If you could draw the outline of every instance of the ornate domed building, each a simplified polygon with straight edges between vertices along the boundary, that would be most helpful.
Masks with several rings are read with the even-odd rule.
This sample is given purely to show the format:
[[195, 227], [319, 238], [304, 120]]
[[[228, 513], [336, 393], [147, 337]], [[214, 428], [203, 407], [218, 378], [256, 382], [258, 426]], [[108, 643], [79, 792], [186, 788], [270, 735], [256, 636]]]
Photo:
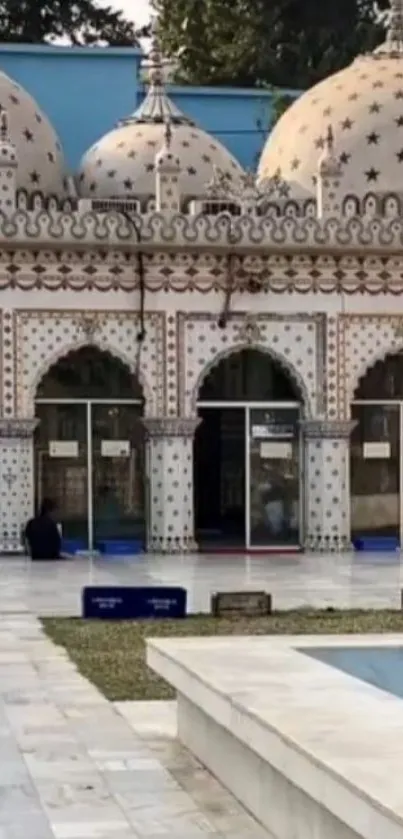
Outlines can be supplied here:
[[400, 1], [393, 0], [388, 37], [382, 48], [304, 94], [279, 121], [262, 154], [258, 176], [244, 172], [224, 147], [177, 110], [167, 95], [157, 36], [153, 39], [148, 93], [141, 107], [88, 150], [75, 177], [66, 174], [61, 150], [50, 126], [29, 97], [9, 80], [0, 81], [0, 287], [1, 291], [0, 550], [22, 552], [22, 528], [35, 507], [49, 494], [57, 501], [66, 551], [192, 552], [203, 549], [340, 551], [372, 539], [393, 547], [403, 542], [403, 491], [403, 15]]
[[305, 93], [290, 107], [279, 121], [267, 141], [260, 160], [258, 177], [263, 179], [279, 171], [290, 186], [290, 195], [300, 198], [316, 195], [318, 157], [324, 148], [327, 127], [331, 124], [336, 144], [344, 192], [363, 197], [372, 191], [383, 195], [403, 188], [403, 56], [400, 44], [400, 7], [395, 6], [387, 41], [372, 54], [357, 57], [350, 66], [319, 83]]
[[181, 205], [185, 210], [191, 201], [204, 196], [206, 185], [211, 178], [213, 167], [217, 167], [231, 178], [241, 173], [241, 166], [218, 141], [199, 128], [188, 118], [180, 112], [165, 93], [163, 75], [163, 65], [157, 42], [153, 43], [148, 64], [149, 90], [144, 102], [133, 115], [124, 119], [110, 132], [96, 143], [85, 155], [79, 171], [78, 186], [80, 196], [88, 198], [134, 200], [139, 202], [142, 210], [155, 209], [155, 156], [164, 142], [165, 127], [168, 122], [175, 130], [172, 134], [172, 152], [180, 162], [180, 181]]
[[7, 111], [10, 134], [15, 145], [19, 163], [16, 178], [16, 188], [29, 196], [39, 194], [60, 198], [67, 197], [69, 186], [64, 158], [60, 142], [54, 130], [45, 116], [30, 95], [4, 73], [0, 73], [0, 108]]

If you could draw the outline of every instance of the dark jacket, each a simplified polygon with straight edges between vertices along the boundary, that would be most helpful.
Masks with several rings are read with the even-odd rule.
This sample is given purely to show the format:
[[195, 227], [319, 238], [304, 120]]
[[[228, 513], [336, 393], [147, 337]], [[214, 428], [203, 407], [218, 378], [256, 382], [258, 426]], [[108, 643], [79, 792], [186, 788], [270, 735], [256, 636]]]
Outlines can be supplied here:
[[56, 523], [51, 516], [46, 513], [43, 513], [36, 516], [29, 521], [25, 530], [25, 537], [29, 547], [29, 552], [32, 560], [55, 560], [60, 558], [61, 546], [61, 537]]

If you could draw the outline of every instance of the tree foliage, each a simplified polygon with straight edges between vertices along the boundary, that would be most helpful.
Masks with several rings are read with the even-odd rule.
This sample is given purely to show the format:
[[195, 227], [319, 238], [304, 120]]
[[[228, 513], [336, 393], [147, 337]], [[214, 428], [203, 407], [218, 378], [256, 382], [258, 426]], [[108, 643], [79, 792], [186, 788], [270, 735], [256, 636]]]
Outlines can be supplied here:
[[4, 42], [45, 43], [64, 38], [74, 45], [84, 45], [102, 43], [118, 46], [137, 44], [137, 34], [134, 24], [125, 19], [124, 14], [109, 7], [100, 7], [95, 0], [0, 0], [0, 38]]
[[159, 16], [162, 46], [167, 55], [177, 59], [179, 78], [195, 84], [211, 84], [253, 86], [263, 83], [279, 87], [305, 88], [345, 66], [358, 54], [372, 49], [383, 40], [383, 29], [378, 13], [388, 7], [388, 0], [380, 0], [375, 6], [375, 0], [339, 0], [336, 4], [321, 0], [221, 0], [152, 0], [153, 7]]

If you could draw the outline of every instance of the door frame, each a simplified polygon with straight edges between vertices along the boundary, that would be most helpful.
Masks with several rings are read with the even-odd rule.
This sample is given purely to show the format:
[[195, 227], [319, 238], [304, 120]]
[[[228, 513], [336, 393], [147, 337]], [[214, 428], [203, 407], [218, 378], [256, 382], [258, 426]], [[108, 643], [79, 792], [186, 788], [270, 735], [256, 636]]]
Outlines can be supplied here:
[[249, 553], [265, 551], [269, 552], [302, 550], [304, 536], [305, 518], [304, 513], [305, 509], [304, 482], [304, 458], [302, 448], [302, 442], [301, 429], [298, 433], [299, 462], [299, 543], [289, 545], [269, 545], [255, 546], [251, 544], [250, 507], [250, 412], [254, 409], [272, 410], [281, 409], [297, 409], [301, 420], [303, 411], [303, 403], [294, 401], [266, 401], [220, 400], [198, 400], [197, 405], [197, 410], [204, 408], [215, 409], [243, 408], [244, 412], [245, 449], [244, 453], [245, 463], [245, 548]]
[[[403, 399], [353, 399], [350, 404], [350, 412], [354, 405], [363, 406], [377, 405], [396, 406], [399, 408], [399, 431], [400, 435], [399, 444], [399, 525], [398, 529], [400, 548], [403, 548]], [[352, 496], [350, 487], [350, 506]], [[352, 530], [351, 523], [350, 521], [350, 530]], [[350, 517], [351, 520], [351, 512]]]
[[[93, 436], [92, 409], [94, 405], [113, 405], [117, 406], [126, 405], [142, 405], [144, 400], [138, 399], [107, 399], [95, 398], [91, 399], [81, 398], [76, 399], [68, 398], [39, 398], [35, 400], [35, 405], [55, 405], [59, 404], [64, 405], [74, 405], [79, 404], [86, 407], [86, 436], [87, 468], [87, 532], [88, 550], [91, 554], [94, 549], [94, 523], [93, 472]], [[145, 521], [146, 533], [148, 532], [147, 505], [145, 505]], [[37, 474], [34, 477], [34, 487], [37, 488]]]

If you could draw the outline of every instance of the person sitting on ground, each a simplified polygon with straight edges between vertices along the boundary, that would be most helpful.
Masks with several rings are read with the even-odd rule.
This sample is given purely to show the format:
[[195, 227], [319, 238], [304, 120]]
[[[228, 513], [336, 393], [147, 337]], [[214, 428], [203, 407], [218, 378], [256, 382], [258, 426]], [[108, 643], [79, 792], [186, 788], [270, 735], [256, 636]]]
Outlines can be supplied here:
[[32, 560], [57, 560], [61, 558], [61, 536], [56, 522], [54, 517], [56, 512], [56, 504], [50, 499], [44, 499], [41, 505], [39, 513], [27, 523], [25, 530], [25, 538], [28, 545], [30, 556]]

